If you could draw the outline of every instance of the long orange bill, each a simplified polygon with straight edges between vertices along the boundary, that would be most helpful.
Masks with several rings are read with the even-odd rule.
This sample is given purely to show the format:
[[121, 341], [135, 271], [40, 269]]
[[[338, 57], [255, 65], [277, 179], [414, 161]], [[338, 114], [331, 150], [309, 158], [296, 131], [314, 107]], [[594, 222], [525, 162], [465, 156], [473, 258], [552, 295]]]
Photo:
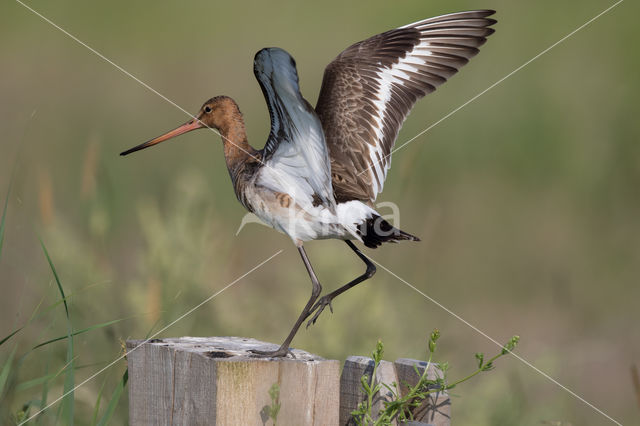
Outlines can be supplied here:
[[123, 152], [119, 155], [124, 156], [137, 151], [144, 149], [180, 135], [188, 132], [194, 130], [204, 127], [199, 120], [194, 119], [162, 135], [148, 141]]

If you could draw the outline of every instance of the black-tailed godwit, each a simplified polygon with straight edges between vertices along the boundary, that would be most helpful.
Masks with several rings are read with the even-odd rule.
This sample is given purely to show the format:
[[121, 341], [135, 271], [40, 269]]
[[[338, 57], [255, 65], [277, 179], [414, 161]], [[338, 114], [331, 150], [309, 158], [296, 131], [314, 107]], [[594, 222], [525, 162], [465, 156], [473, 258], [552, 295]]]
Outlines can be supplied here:
[[[301, 96], [295, 61], [285, 50], [267, 47], [257, 53], [254, 60], [254, 72], [266, 100], [271, 120], [271, 130], [264, 148], [258, 151], [249, 145], [242, 115], [235, 101], [225, 96], [217, 96], [206, 101], [194, 119], [165, 134], [121, 153], [126, 155], [193, 130], [206, 127], [215, 129], [221, 134], [227, 167], [238, 199], [246, 209], [277, 230], [287, 234], [297, 247], [312, 282], [311, 296], [291, 331], [277, 351], [256, 353], [263, 356], [286, 356], [289, 346], [302, 323], [313, 314], [306, 326], [315, 322], [322, 311], [341, 293], [374, 275], [376, 268], [360, 251], [352, 241], [357, 241], [373, 249], [386, 242], [406, 240], [418, 241], [417, 237], [395, 228], [373, 209], [373, 203], [382, 189], [391, 161], [390, 156], [399, 130], [414, 103], [446, 81], [478, 53], [478, 49], [494, 31], [491, 27], [497, 21], [488, 18], [495, 11], [477, 10], [450, 14], [424, 20], [379, 34], [348, 47], [326, 67], [318, 100], [315, 109]], [[321, 298], [321, 287], [303, 246], [305, 241], [330, 238], [343, 240], [366, 265], [365, 273]]]

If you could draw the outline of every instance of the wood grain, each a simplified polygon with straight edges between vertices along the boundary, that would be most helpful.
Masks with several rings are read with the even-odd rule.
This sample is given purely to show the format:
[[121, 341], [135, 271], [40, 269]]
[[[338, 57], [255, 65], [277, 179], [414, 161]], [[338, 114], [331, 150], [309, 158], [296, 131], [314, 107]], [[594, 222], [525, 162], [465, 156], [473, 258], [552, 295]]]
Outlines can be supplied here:
[[279, 384], [281, 409], [278, 418], [278, 425], [338, 425], [339, 389], [339, 360], [330, 360], [299, 350], [293, 350], [294, 357], [267, 359], [254, 357], [247, 351], [251, 349], [272, 350], [277, 346], [252, 339], [232, 337], [220, 337], [204, 338], [185, 337], [154, 340], [149, 342], [127, 341], [129, 376], [130, 425], [268, 425], [273, 424], [264, 411], [272, 402], [268, 391], [275, 382]]

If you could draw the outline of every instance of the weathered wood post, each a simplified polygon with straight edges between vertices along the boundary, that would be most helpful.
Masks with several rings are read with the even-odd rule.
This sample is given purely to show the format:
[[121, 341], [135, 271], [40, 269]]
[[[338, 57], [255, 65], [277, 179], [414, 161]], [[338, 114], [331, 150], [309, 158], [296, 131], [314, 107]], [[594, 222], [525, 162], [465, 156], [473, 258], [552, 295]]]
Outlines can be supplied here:
[[[365, 397], [361, 382], [362, 375], [371, 377], [374, 365], [372, 359], [353, 355], [346, 360], [341, 376], [339, 360], [330, 360], [299, 350], [293, 350], [294, 358], [258, 358], [249, 353], [250, 349], [275, 350], [276, 345], [248, 338], [230, 337], [213, 337], [209, 338], [183, 337], [127, 342], [127, 356], [129, 372], [129, 423], [134, 425], [273, 425], [268, 413], [274, 402], [280, 405], [277, 421], [278, 426], [296, 425], [346, 426], [355, 424], [351, 414]], [[408, 385], [415, 385], [426, 366], [426, 362], [402, 358], [393, 363], [383, 360], [377, 368], [375, 382], [389, 384], [398, 383], [401, 396], [406, 394]], [[447, 393], [435, 393], [414, 412], [415, 421], [396, 426], [413, 425], [450, 426], [450, 401]], [[372, 411], [374, 417], [394, 395], [383, 387], [380, 393], [374, 397]], [[280, 391], [278, 401], [273, 401], [269, 390], [276, 383]], [[437, 373], [432, 364], [427, 376], [433, 380]]]
[[277, 419], [279, 425], [338, 425], [339, 391], [339, 361], [325, 359], [300, 350], [293, 350], [296, 359], [287, 358], [267, 359], [251, 357], [249, 349], [274, 350], [278, 346], [252, 339], [232, 337], [216, 337], [208, 338], [184, 337], [149, 341], [127, 341], [129, 378], [130, 425], [272, 425], [267, 413], [272, 401], [269, 390], [273, 384], [278, 384], [280, 408]]

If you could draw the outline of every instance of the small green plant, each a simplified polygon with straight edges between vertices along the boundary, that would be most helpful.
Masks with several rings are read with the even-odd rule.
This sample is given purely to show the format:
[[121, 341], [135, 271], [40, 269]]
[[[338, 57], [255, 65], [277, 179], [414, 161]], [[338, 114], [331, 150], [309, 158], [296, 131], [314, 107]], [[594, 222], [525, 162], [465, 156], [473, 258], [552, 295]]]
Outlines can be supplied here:
[[[465, 377], [448, 384], [447, 379], [447, 372], [449, 368], [449, 364], [445, 362], [437, 364], [434, 367], [442, 373], [435, 379], [428, 379], [427, 377], [437, 345], [436, 343], [440, 336], [440, 332], [436, 329], [429, 335], [427, 363], [421, 375], [416, 365], [414, 368], [419, 378], [418, 382], [413, 386], [406, 384], [408, 388], [406, 395], [401, 397], [398, 384], [393, 382], [391, 386], [384, 383], [375, 383], [376, 372], [384, 351], [383, 343], [379, 340], [372, 354], [372, 358], [374, 362], [374, 368], [370, 379], [366, 374], [361, 377], [362, 388], [366, 397], [351, 414], [358, 425], [389, 425], [395, 419], [401, 422], [413, 420], [413, 411], [421, 406], [423, 402], [430, 394], [449, 390], [483, 372], [492, 370], [497, 359], [513, 351], [519, 341], [519, 336], [513, 336], [502, 348], [500, 352], [486, 361], [483, 353], [476, 353], [475, 357], [478, 363], [477, 369]], [[372, 409], [374, 396], [384, 387], [392, 393], [392, 400], [384, 402], [385, 408], [374, 416]]]
[[373, 419], [372, 408], [374, 395], [378, 393], [383, 386], [379, 383], [375, 384], [376, 373], [384, 352], [383, 344], [381, 340], [378, 340], [377, 344], [371, 355], [374, 362], [374, 367], [370, 380], [365, 374], [361, 378], [361, 384], [366, 396], [365, 400], [359, 403], [357, 409], [351, 413], [358, 425], [366, 425], [373, 424], [377, 425], [388, 424], [380, 421], [386, 421], [390, 423], [384, 413], [379, 413], [377, 421]]
[[278, 383], [274, 383], [270, 388], [269, 393], [271, 400], [271, 404], [268, 408], [268, 414], [269, 418], [273, 421], [273, 425], [276, 426], [277, 422], [277, 418], [281, 407], [281, 404], [279, 400], [280, 389]]

